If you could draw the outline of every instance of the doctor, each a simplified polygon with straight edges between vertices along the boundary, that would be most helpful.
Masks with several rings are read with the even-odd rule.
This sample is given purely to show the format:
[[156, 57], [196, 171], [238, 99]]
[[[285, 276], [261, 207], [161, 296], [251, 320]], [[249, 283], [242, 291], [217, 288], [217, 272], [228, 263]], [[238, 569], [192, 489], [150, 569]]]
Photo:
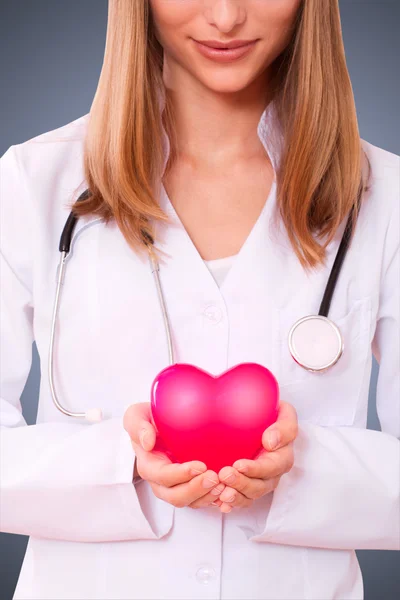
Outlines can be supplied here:
[[[399, 549], [399, 398], [399, 157], [360, 139], [341, 37], [338, 3], [315, 0], [154, 0], [139, 2], [110, 0], [106, 55], [97, 93], [90, 114], [8, 149], [1, 159], [1, 531], [30, 536], [14, 599], [71, 599], [362, 600], [364, 585], [354, 549]], [[176, 466], [154, 451], [155, 434], [149, 415], [150, 386], [156, 374], [169, 364], [165, 323], [148, 258], [149, 240], [159, 263], [158, 274], [168, 315], [175, 358], [217, 374], [241, 362], [256, 362], [272, 370], [280, 385], [280, 418], [263, 436], [265, 453], [256, 461], [242, 460], [215, 473], [198, 461]], [[343, 352], [328, 369], [316, 373], [295, 361], [287, 338], [293, 324], [307, 315], [316, 315], [344, 234], [348, 216], [360, 197], [359, 213], [329, 308], [329, 317], [343, 338]], [[19, 400], [30, 369], [33, 339], [41, 359], [41, 383], [37, 424], [27, 427]], [[74, 202], [77, 219], [68, 252], [54, 332], [54, 301], [60, 274], [60, 236]], [[380, 363], [376, 405], [383, 432], [366, 429], [372, 353]], [[199, 40], [214, 43], [255, 41], [237, 50], [212, 50]], [[96, 423], [67, 414], [77, 412], [94, 416], [93, 407], [101, 407], [103, 419]], [[271, 430], [281, 434], [274, 451], [269, 440]]]

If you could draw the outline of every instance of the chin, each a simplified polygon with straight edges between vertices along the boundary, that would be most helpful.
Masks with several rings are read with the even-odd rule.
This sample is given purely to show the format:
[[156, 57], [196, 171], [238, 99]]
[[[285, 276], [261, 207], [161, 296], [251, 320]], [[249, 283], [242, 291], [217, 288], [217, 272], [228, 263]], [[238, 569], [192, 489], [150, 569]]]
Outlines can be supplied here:
[[196, 78], [207, 88], [217, 93], [237, 93], [242, 91], [251, 84], [252, 78], [246, 77], [240, 77], [236, 74], [227, 74], [225, 78], [219, 73], [215, 73], [215, 75], [209, 74], [207, 78], [201, 77]]

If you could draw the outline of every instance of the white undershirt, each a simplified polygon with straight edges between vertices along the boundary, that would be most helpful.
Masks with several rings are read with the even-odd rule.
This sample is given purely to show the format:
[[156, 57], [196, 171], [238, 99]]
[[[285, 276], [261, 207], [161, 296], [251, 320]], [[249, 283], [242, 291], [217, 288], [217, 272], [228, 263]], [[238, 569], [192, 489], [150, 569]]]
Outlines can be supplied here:
[[238, 255], [231, 255], [233, 256], [226, 257], [219, 259], [204, 261], [204, 262], [209, 269], [211, 273], [216, 281], [219, 288], [232, 265], [234, 258]]

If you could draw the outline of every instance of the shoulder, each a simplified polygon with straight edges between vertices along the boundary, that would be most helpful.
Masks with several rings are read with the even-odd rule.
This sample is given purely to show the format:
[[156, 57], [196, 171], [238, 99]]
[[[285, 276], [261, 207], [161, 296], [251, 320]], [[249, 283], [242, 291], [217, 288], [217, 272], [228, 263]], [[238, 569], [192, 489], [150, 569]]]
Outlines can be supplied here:
[[85, 134], [87, 122], [89, 117], [89, 113], [87, 113], [70, 122], [67, 123], [59, 127], [42, 133], [23, 142], [22, 145], [39, 144], [53, 144], [77, 141], [81, 141]]
[[370, 143], [362, 139], [362, 146], [370, 162], [371, 172], [368, 188], [365, 194], [359, 217], [361, 226], [359, 230], [360, 242], [363, 249], [363, 254], [370, 256], [370, 266], [374, 260], [378, 264], [381, 273], [386, 272], [389, 266], [396, 263], [392, 262], [398, 260], [400, 243], [400, 156]]
[[64, 215], [66, 208], [66, 204], [75, 199], [77, 190], [82, 186], [82, 192], [85, 186], [83, 164], [83, 148], [89, 113], [58, 128], [44, 132], [23, 142], [10, 146], [0, 158], [0, 169], [1, 203], [3, 212], [11, 211], [25, 214], [30, 211], [36, 218], [47, 217], [52, 214]]
[[79, 168], [89, 113], [70, 122], [52, 130], [44, 132], [21, 143], [10, 146], [0, 159], [3, 174], [6, 178], [8, 172], [8, 168], [12, 169], [12, 163], [17, 163], [21, 171], [21, 176], [37, 182], [48, 179], [59, 170], [64, 170]]
[[371, 164], [374, 168], [375, 176], [382, 177], [386, 169], [399, 169], [400, 165], [400, 156], [387, 150], [372, 144], [365, 139], [361, 139], [362, 146], [371, 162]]
[[362, 147], [369, 161], [371, 170], [368, 188], [365, 197], [365, 205], [363, 209], [366, 220], [374, 221], [376, 228], [388, 229], [389, 225], [399, 227], [400, 191], [400, 156], [375, 145], [367, 141], [362, 139]]
[[[34, 244], [54, 244], [70, 211], [69, 204], [86, 188], [83, 165], [83, 148], [88, 118], [87, 114], [58, 128], [44, 132], [21, 143], [10, 146], [0, 158], [0, 219], [3, 225], [1, 240], [2, 251], [11, 257], [14, 253], [33, 252]], [[44, 253], [41, 246], [38, 251]]]
[[371, 174], [369, 183], [374, 200], [379, 204], [379, 208], [384, 212], [389, 211], [389, 212], [398, 210], [400, 201], [400, 156], [375, 145], [367, 141], [362, 139], [362, 146], [371, 166]]

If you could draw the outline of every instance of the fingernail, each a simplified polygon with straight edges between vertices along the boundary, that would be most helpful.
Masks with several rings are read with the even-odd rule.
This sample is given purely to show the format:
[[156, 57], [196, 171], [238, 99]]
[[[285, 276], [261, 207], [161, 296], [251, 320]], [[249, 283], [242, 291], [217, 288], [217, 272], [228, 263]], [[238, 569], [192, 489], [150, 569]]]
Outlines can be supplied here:
[[218, 483], [218, 481], [210, 480], [212, 479], [205, 478], [203, 482], [203, 487], [207, 489], [208, 489], [217, 485]]
[[234, 495], [229, 498], [223, 501], [226, 502], [233, 502], [235, 500], [236, 496]]
[[140, 442], [143, 449], [145, 449], [144, 445], [144, 441], [146, 436], [148, 432], [147, 430], [142, 430], [139, 436]]
[[234, 473], [232, 473], [227, 476], [227, 477], [222, 480], [223, 481], [230, 484], [234, 482], [236, 478], [236, 474]]
[[220, 506], [220, 504], [216, 501], [215, 501], [211, 503], [211, 505], [216, 506]]
[[191, 469], [190, 472], [191, 475], [198, 475], [203, 473], [205, 471], [200, 471], [195, 469]]
[[226, 486], [220, 486], [218, 485], [217, 487], [210, 491], [212, 492], [209, 492], [213, 495], [218, 495], [222, 493], [224, 491], [225, 487]]
[[224, 507], [224, 510], [222, 512], [228, 513], [231, 512], [233, 507], [231, 506], [227, 506], [229, 507]]
[[271, 431], [267, 434], [267, 439], [269, 447], [272, 450], [278, 446], [280, 441], [280, 437], [278, 432], [275, 430]]

